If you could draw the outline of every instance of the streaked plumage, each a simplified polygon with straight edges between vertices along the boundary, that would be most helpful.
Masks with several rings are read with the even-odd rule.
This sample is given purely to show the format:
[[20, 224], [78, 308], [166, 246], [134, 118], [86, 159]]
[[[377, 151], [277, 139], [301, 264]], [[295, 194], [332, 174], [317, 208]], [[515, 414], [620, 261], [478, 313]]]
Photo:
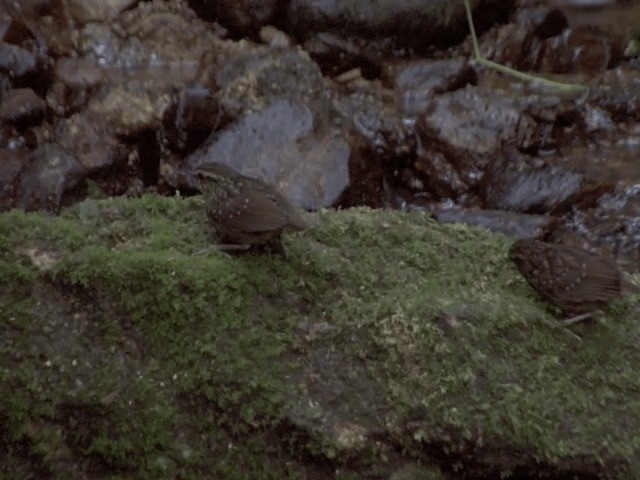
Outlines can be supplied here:
[[220, 234], [224, 242], [245, 245], [257, 245], [268, 244], [276, 251], [286, 256], [281, 240], [282, 231], [303, 229], [306, 225], [296, 208], [281, 194], [270, 185], [258, 179], [242, 175], [228, 166], [216, 163], [209, 163], [198, 166], [193, 172], [198, 188], [205, 196], [206, 211], [209, 221]]
[[626, 280], [613, 259], [577, 247], [548, 243], [533, 239], [519, 239], [510, 247], [510, 256], [521, 273], [537, 293], [549, 303], [572, 315], [593, 312], [606, 305], [609, 301], [625, 292], [640, 292], [640, 288]]

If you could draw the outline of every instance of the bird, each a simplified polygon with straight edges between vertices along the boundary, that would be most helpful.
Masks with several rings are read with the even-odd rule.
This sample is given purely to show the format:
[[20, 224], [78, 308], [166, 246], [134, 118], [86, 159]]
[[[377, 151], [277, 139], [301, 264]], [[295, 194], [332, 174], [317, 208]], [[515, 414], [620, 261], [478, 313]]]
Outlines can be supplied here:
[[625, 293], [640, 293], [640, 287], [625, 279], [615, 260], [579, 247], [549, 243], [533, 238], [517, 239], [510, 248], [509, 257], [534, 290], [548, 303], [558, 308], [570, 317], [561, 322], [567, 326], [592, 317], [611, 300]]
[[286, 259], [287, 255], [281, 240], [282, 231], [292, 231], [301, 230], [308, 227], [298, 210], [279, 192], [269, 184], [259, 179], [243, 175], [230, 167], [219, 163], [209, 162], [198, 165], [192, 169], [191, 174], [197, 187], [205, 197], [205, 207], [208, 221], [220, 235], [224, 243], [235, 245], [243, 245], [251, 248], [267, 246], [274, 252]]

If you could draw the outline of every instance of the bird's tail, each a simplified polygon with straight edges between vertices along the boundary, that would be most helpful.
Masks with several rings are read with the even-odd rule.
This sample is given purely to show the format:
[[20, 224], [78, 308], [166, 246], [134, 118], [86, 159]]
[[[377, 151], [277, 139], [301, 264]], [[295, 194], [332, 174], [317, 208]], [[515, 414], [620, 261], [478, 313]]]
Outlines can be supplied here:
[[640, 286], [639, 286], [625, 278], [623, 278], [621, 286], [622, 291], [629, 293], [636, 294], [640, 294]]

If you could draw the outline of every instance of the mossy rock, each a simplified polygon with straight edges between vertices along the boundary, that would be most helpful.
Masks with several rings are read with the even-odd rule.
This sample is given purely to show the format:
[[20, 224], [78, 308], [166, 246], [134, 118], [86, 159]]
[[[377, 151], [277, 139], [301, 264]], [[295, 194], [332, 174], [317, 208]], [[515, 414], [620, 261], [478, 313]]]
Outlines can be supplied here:
[[510, 240], [477, 228], [439, 224], [423, 215], [364, 209], [312, 214], [310, 229], [284, 237], [290, 258], [249, 253], [232, 257], [218, 251], [196, 254], [213, 241], [199, 199], [148, 196], [138, 199], [88, 200], [64, 211], [59, 217], [13, 211], [0, 215], [0, 315], [3, 325], [0, 348], [0, 462], [4, 478], [306, 478], [507, 478], [513, 473], [529, 478], [576, 475], [580, 478], [640, 478], [640, 351], [637, 346], [640, 330], [633, 296], [618, 300], [599, 319], [573, 328], [583, 341], [549, 325], [553, 317], [506, 258]]

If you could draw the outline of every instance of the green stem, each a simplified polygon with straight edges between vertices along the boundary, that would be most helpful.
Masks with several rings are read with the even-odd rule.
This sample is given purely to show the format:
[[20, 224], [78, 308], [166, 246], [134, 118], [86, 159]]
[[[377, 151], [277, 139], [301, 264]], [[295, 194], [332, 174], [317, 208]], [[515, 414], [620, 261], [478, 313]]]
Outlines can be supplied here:
[[481, 56], [477, 38], [470, 5], [470, 0], [464, 0], [465, 9], [473, 46], [474, 59], [479, 62], [483, 57]]
[[464, 4], [470, 32], [472, 40], [474, 60], [477, 63], [523, 80], [541, 83], [563, 91], [585, 91], [589, 88], [584, 85], [559, 82], [522, 72], [486, 59], [481, 55], [471, 11], [470, 0], [464, 0]]

